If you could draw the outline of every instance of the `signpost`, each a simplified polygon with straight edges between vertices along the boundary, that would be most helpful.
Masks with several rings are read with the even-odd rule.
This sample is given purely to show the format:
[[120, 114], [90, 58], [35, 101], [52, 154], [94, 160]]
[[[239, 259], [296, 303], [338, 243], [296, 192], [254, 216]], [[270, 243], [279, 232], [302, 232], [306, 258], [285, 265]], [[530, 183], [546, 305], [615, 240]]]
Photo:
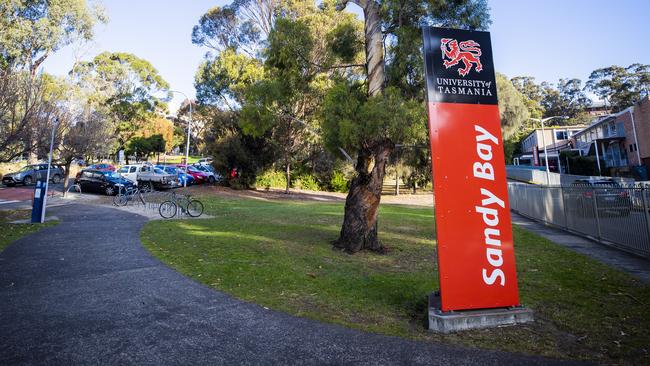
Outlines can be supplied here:
[[510, 212], [508, 201], [504, 155], [500, 126], [496, 84], [489, 33], [442, 28], [427, 27], [423, 28], [430, 139], [435, 199], [436, 229], [438, 245], [438, 262], [440, 282], [440, 314], [451, 311], [519, 307], [519, 300]]

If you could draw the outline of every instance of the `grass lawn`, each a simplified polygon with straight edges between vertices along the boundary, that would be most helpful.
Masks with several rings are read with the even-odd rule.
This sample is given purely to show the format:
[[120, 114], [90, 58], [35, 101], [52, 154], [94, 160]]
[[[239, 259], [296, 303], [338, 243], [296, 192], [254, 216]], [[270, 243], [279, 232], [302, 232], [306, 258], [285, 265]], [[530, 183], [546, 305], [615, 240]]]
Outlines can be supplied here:
[[621, 272], [558, 246], [521, 228], [514, 228], [520, 289], [522, 302], [535, 310], [536, 320], [534, 324], [485, 330], [467, 331], [449, 335], [432, 334], [426, 330], [426, 296], [437, 288], [432, 209], [383, 204], [379, 217], [380, 239], [391, 249], [387, 255], [364, 253], [349, 255], [332, 249], [330, 242], [337, 238], [342, 219], [343, 205], [339, 203], [252, 200], [232, 198], [208, 197], [203, 200], [211, 220], [151, 221], [141, 234], [144, 245], [156, 256], [174, 268], [198, 281], [244, 300], [297, 315], [369, 331], [415, 339], [435, 341], [566, 358], [592, 359], [599, 362], [633, 364], [650, 363], [650, 287]]
[[[185, 155], [168, 155], [165, 157], [161, 156], [160, 159], [160, 163], [173, 164], [179, 164], [185, 159]], [[196, 163], [202, 157], [200, 156], [191, 156], [190, 154], [189, 159], [189, 163], [192, 164]], [[151, 160], [152, 162], [156, 162], [158, 157], [154, 156]]]
[[24, 219], [27, 219], [31, 217], [31, 211], [4, 211], [0, 211], [0, 231], [3, 235], [0, 235], [0, 252], [11, 243], [29, 234], [37, 231], [45, 227], [54, 225], [57, 223], [52, 221], [41, 224], [12, 224], [8, 222]]

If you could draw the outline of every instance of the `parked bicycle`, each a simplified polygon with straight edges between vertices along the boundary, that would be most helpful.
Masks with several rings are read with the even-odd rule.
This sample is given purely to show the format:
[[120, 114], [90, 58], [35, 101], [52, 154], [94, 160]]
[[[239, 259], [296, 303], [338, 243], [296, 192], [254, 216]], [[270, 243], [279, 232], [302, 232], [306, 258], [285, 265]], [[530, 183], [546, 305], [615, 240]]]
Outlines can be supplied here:
[[117, 206], [125, 206], [131, 201], [136, 198], [144, 205], [146, 205], [145, 195], [152, 191], [145, 187], [141, 188], [135, 187], [129, 187], [127, 188], [121, 187], [118, 193], [113, 200], [113, 204]]
[[170, 200], [162, 202], [159, 207], [159, 214], [166, 219], [175, 217], [178, 213], [179, 208], [181, 216], [185, 214], [191, 217], [198, 217], [202, 215], [204, 208], [202, 202], [187, 195], [179, 195], [172, 191], [172, 196]]

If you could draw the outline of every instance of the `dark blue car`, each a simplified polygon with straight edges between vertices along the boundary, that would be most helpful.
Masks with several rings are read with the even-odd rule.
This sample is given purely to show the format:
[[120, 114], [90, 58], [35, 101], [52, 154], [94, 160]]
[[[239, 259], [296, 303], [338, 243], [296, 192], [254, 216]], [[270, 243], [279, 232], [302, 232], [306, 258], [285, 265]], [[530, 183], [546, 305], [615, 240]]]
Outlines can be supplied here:
[[81, 192], [91, 192], [102, 193], [108, 195], [115, 195], [122, 189], [127, 189], [134, 186], [132, 182], [122, 177], [117, 173], [109, 171], [104, 171], [89, 169], [87, 169], [82, 171], [78, 178], [75, 180], [75, 184], [77, 184], [81, 187]]

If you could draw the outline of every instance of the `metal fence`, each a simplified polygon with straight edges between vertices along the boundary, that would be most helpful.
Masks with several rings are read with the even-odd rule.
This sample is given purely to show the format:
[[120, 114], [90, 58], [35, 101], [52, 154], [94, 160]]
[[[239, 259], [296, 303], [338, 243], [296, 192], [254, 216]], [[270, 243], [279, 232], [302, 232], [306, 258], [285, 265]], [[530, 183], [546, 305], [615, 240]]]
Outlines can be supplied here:
[[519, 214], [584, 235], [633, 253], [650, 258], [650, 186], [596, 185], [545, 186], [508, 182], [508, 190], [511, 209]]

